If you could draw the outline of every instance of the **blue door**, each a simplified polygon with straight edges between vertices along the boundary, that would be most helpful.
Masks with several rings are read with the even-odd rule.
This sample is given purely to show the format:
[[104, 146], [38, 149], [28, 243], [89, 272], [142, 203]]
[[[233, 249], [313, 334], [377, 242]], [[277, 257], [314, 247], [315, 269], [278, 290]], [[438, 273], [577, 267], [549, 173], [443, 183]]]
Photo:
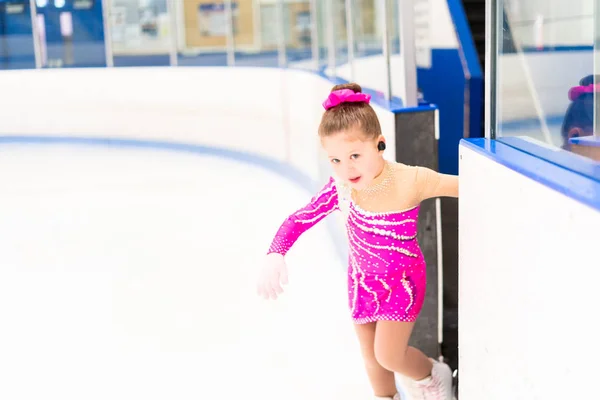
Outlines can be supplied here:
[[35, 59], [33, 41], [31, 16], [30, 11], [29, 0], [0, 0], [0, 69], [12, 69], [35, 68]]
[[104, 38], [102, 0], [36, 0], [40, 35], [40, 41], [42, 57], [42, 65], [48, 67], [95, 67], [106, 66], [105, 43]]

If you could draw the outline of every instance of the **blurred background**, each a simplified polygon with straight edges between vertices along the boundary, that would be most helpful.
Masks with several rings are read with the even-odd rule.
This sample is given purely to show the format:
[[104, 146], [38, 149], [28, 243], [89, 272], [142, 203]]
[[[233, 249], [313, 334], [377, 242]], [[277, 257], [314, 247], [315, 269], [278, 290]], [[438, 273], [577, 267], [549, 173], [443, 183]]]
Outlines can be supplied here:
[[[231, 383], [225, 371], [237, 362], [257, 373], [239, 379], [249, 393], [277, 398], [280, 389], [301, 381], [311, 383], [297, 398], [363, 398], [370, 394], [359, 358], [346, 354], [356, 343], [345, 318], [344, 284], [347, 250], [342, 220], [335, 216], [297, 243], [288, 260], [301, 284], [292, 285], [288, 299], [270, 307], [253, 300], [253, 273], [281, 221], [319, 189], [331, 173], [316, 136], [324, 99], [333, 85], [354, 80], [370, 95], [389, 144], [385, 158], [461, 176], [461, 201], [442, 199], [425, 202], [418, 232], [429, 267], [428, 299], [412, 343], [463, 371], [462, 382], [486, 381], [476, 363], [490, 362], [506, 375], [492, 391], [500, 395], [528, 398], [543, 394], [527, 384], [510, 380], [508, 355], [550, 343], [552, 335], [534, 344], [495, 326], [506, 294], [517, 290], [515, 281], [504, 282], [503, 290], [493, 288], [495, 273], [507, 267], [535, 269], [550, 247], [555, 251], [544, 267], [560, 270], [565, 265], [595, 265], [591, 255], [600, 206], [599, 80], [600, 76], [600, 0], [0, 0], [0, 243], [0, 267], [4, 301], [0, 315], [13, 328], [0, 334], [7, 357], [0, 361], [0, 370], [12, 371], [13, 385], [4, 389], [9, 399], [34, 398], [42, 389], [29, 388], [18, 396], [30, 360], [47, 360], [30, 374], [43, 378], [56, 358], [66, 359], [43, 381], [57, 389], [67, 384], [62, 372], [77, 373], [82, 383], [70, 392], [74, 397], [112, 364], [106, 355], [112, 353], [120, 369], [109, 379], [132, 399], [148, 376], [155, 380], [144, 390], [144, 398], [167, 396], [172, 385], [181, 385], [180, 398], [199, 398]], [[522, 304], [535, 304], [534, 298], [554, 299], [553, 284], [541, 284]], [[465, 399], [487, 397], [489, 385], [463, 385]], [[342, 365], [353, 383], [321, 377]], [[566, 232], [577, 248], [576, 262], [570, 259], [569, 245], [556, 240]], [[534, 338], [550, 321], [535, 320], [527, 327]], [[210, 373], [211, 384], [195, 384], [192, 377]], [[510, 204], [514, 218], [492, 218]], [[86, 357], [87, 339], [103, 344]], [[224, 296], [215, 282], [229, 281], [229, 297]], [[322, 294], [308, 305], [303, 302], [307, 292]], [[275, 372], [281, 384], [264, 392]], [[553, 274], [530, 272], [542, 283]], [[492, 163], [516, 175], [493, 172]], [[97, 398], [117, 398], [110, 388]], [[88, 314], [83, 327], [72, 316]], [[509, 323], [527, 315], [503, 315]], [[305, 325], [311, 317], [320, 322], [318, 327]], [[127, 368], [140, 371], [128, 381]], [[170, 373], [163, 364], [178, 365]], [[493, 252], [515, 255], [495, 258]], [[326, 268], [325, 279], [314, 279]], [[272, 330], [280, 333], [273, 345]]]

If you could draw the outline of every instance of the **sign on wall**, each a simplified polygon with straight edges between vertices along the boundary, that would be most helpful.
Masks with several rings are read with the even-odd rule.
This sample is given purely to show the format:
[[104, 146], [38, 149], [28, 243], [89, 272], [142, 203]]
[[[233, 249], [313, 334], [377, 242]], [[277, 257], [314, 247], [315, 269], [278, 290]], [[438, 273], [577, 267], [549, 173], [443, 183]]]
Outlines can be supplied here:
[[[226, 22], [227, 14], [225, 8], [225, 4], [221, 3], [204, 3], [199, 5], [198, 10], [198, 27], [202, 36], [226, 36], [227, 32], [226, 31], [228, 25]], [[233, 31], [235, 35], [237, 31], [237, 21], [239, 14], [238, 4], [235, 2], [231, 2]]]

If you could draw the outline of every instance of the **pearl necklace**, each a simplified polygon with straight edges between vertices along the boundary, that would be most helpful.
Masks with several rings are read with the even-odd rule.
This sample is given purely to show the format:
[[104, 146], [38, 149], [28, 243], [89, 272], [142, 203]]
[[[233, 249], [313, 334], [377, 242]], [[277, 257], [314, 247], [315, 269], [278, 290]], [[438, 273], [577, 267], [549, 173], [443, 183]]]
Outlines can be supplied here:
[[393, 181], [394, 175], [392, 172], [392, 169], [388, 161], [383, 161], [385, 162], [384, 167], [380, 175], [375, 178], [368, 186], [360, 190], [352, 189], [353, 196], [356, 200], [368, 198], [383, 192], [387, 190], [391, 185]]

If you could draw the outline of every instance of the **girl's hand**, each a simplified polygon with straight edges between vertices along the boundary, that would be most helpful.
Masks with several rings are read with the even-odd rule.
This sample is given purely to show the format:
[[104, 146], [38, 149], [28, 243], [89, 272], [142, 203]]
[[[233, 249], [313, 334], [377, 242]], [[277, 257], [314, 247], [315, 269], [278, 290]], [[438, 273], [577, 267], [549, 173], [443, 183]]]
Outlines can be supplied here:
[[272, 253], [266, 256], [264, 265], [260, 274], [257, 286], [257, 293], [267, 299], [277, 299], [277, 296], [283, 292], [282, 285], [288, 284], [288, 279], [287, 268], [282, 254]]

